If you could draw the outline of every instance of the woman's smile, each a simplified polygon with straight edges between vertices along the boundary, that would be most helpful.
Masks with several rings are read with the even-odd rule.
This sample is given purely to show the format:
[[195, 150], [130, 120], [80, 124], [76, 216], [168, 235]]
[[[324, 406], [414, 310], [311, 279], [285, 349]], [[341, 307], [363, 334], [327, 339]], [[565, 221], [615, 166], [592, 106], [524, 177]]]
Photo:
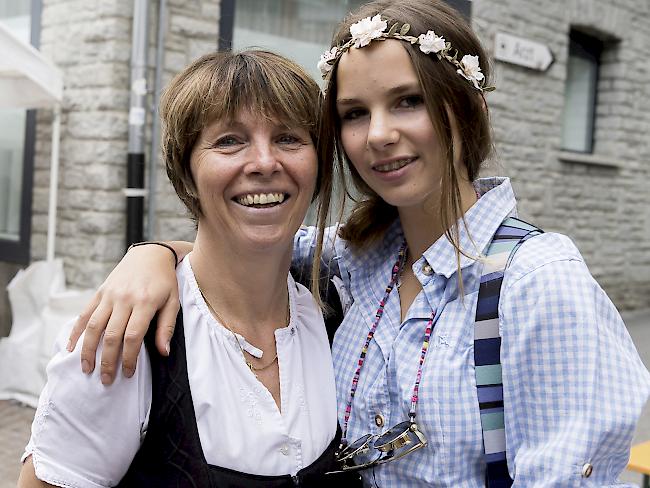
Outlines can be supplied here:
[[196, 182], [202, 214], [199, 220], [199, 230], [228, 243], [235, 248], [248, 247], [263, 249], [277, 245], [286, 246], [300, 226], [312, 198], [317, 174], [317, 158], [314, 145], [307, 130], [289, 127], [286, 123], [271, 120], [243, 110], [231, 121], [219, 121], [207, 126], [202, 132], [191, 159], [192, 174]]

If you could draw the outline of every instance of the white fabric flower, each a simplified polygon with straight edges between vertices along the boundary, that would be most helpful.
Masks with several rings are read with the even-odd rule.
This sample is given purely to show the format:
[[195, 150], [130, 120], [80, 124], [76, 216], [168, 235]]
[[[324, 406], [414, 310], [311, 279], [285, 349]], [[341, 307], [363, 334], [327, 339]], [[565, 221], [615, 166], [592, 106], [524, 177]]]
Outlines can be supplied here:
[[479, 60], [478, 56], [466, 55], [461, 59], [460, 64], [462, 69], [458, 69], [457, 72], [462, 76], [471, 82], [472, 82], [476, 89], [481, 89], [479, 82], [483, 80], [484, 76], [479, 65]]
[[418, 38], [419, 43], [419, 47], [422, 52], [426, 54], [432, 53], [437, 53], [442, 50], [445, 49], [446, 45], [445, 39], [436, 35], [434, 31], [430, 30], [425, 34], [421, 34]]
[[381, 19], [379, 14], [371, 18], [367, 17], [358, 22], [357, 22], [350, 27], [350, 32], [355, 48], [363, 47], [369, 44], [374, 39], [381, 37], [387, 27], [387, 22]]
[[338, 52], [337, 46], [333, 46], [330, 50], [326, 50], [321, 56], [317, 66], [321, 73], [323, 77], [326, 76], [333, 67], [334, 66], [328, 62], [336, 59]]

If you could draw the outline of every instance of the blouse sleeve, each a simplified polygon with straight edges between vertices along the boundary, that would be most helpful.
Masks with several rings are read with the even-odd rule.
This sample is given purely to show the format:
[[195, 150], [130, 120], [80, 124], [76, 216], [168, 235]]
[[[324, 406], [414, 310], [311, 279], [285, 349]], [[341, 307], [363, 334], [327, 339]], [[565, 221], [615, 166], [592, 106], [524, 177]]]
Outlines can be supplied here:
[[[304, 284], [307, 283], [311, 272], [311, 267], [314, 256], [317, 243], [317, 239], [318, 229], [313, 226], [302, 226], [296, 234], [294, 238], [294, 242], [292, 262], [292, 273], [297, 280]], [[337, 276], [341, 278], [347, 287], [349, 278], [345, 268], [344, 263], [341, 257], [345, 246], [345, 242], [337, 236], [338, 224], [325, 229], [321, 261], [323, 268], [329, 270], [328, 274], [331, 278]]]
[[39, 479], [57, 486], [98, 487], [115, 486], [125, 474], [139, 448], [146, 430], [151, 402], [151, 368], [145, 348], [141, 348], [135, 375], [131, 378], [126, 378], [119, 372], [112, 386], [102, 386], [99, 375], [101, 344], [97, 353], [96, 368], [90, 376], [82, 373], [80, 365], [80, 345], [70, 354], [64, 348], [72, 323], [61, 331], [55, 346], [55, 355], [47, 366], [47, 382], [40, 396], [39, 403], [32, 426], [31, 437], [22, 459], [31, 454], [36, 474]]
[[508, 465], [516, 487], [533, 486], [558, 487], [619, 487], [616, 479], [628, 462], [630, 446], [638, 418], [650, 392], [650, 377], [615, 307], [590, 274], [579, 252], [567, 237], [556, 234], [545, 234], [531, 239], [518, 250], [504, 278], [500, 307], [506, 439]]

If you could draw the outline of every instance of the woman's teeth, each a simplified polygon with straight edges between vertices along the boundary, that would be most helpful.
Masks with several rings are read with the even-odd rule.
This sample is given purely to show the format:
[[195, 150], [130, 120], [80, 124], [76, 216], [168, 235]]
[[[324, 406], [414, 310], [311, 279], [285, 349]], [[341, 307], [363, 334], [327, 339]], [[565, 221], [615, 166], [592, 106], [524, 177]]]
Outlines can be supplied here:
[[374, 169], [380, 172], [385, 172], [394, 171], [399, 169], [403, 167], [412, 162], [415, 158], [408, 158], [399, 160], [389, 163], [383, 165], [375, 166]]
[[278, 204], [283, 202], [285, 198], [284, 193], [268, 193], [266, 194], [249, 194], [241, 196], [237, 198], [238, 203], [245, 206], [261, 205]]

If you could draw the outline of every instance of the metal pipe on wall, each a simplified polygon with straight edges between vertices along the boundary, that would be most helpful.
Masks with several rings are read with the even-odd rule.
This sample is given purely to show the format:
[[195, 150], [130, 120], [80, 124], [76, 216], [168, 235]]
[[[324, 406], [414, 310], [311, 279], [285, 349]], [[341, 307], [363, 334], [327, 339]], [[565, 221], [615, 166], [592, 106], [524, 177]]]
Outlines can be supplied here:
[[147, 239], [152, 240], [155, 235], [156, 209], [156, 192], [157, 188], [158, 160], [157, 156], [159, 147], [160, 122], [158, 109], [162, 84], [162, 79], [164, 60], [164, 41], [166, 28], [167, 14], [167, 4], [166, 0], [159, 0], [157, 33], [156, 60], [156, 66], [154, 86], [154, 98], [152, 104], [152, 130], [151, 137], [150, 158], [148, 166], [148, 194]]
[[127, 201], [127, 211], [126, 246], [143, 240], [143, 228], [144, 198], [147, 192], [144, 187], [145, 147], [145, 135], [147, 82], [148, 20], [149, 0], [134, 0], [132, 39], [132, 46], [130, 68], [130, 97], [127, 168], [127, 186], [124, 190]]

